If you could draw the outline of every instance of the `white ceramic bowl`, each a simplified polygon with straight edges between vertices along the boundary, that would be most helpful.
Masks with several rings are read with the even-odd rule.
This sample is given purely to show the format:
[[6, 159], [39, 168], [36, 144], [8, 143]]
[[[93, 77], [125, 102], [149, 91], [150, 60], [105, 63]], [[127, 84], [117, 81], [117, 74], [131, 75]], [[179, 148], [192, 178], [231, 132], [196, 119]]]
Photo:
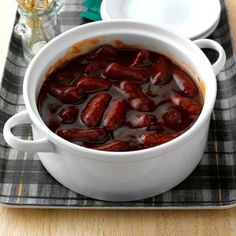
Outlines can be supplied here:
[[[215, 76], [221, 69], [225, 62], [225, 55], [221, 46], [214, 41], [204, 39], [193, 42], [158, 27], [143, 23], [128, 21], [111, 21], [91, 23], [74, 28], [60, 35], [47, 44], [31, 62], [26, 72], [23, 91], [26, 106], [26, 110], [15, 115], [8, 120], [4, 127], [4, 137], [11, 147], [16, 149], [31, 152], [37, 152], [42, 163], [52, 176], [65, 186], [81, 194], [98, 199], [117, 201], [137, 200], [153, 196], [169, 190], [185, 179], [193, 170], [199, 162], [203, 154], [207, 139], [209, 123], [216, 96], [216, 80]], [[65, 54], [75, 43], [84, 41], [75, 48], [80, 50], [97, 44], [109, 43], [114, 40], [121, 40], [126, 43], [157, 51], [169, 56], [193, 75], [204, 96], [204, 104], [202, 112], [194, 125], [187, 131], [176, 139], [162, 145], [144, 150], [125, 152], [112, 152], [98, 151], [73, 144], [61, 138], [49, 130], [40, 117], [36, 105], [36, 101], [39, 90], [45, 78], [45, 74], [49, 67]], [[11, 127], [25, 123], [31, 123], [34, 141], [22, 140], [14, 136], [11, 131]], [[199, 48], [212, 48], [218, 51], [219, 57], [215, 64], [211, 65], [207, 58]]]

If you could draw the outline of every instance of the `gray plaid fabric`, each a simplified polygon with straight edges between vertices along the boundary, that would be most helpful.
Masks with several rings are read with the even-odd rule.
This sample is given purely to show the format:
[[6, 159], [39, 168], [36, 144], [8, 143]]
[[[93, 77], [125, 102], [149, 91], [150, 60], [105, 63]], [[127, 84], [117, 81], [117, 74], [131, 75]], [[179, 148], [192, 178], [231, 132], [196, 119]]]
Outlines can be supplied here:
[[[17, 151], [9, 147], [5, 142], [2, 136], [2, 132], [3, 126], [6, 120], [15, 113], [25, 109], [22, 94], [22, 86], [23, 78], [28, 64], [23, 61], [21, 41], [12, 34], [1, 87], [0, 90], [0, 139], [0, 203], [12, 205], [59, 207], [124, 208], [156, 208], [171, 207], [175, 208], [190, 207], [212, 207], [227, 206], [236, 202], [236, 100], [236, 74], [235, 55], [233, 50], [230, 29], [228, 22], [227, 11], [222, 0], [222, 6], [221, 19], [218, 27], [210, 37], [220, 43], [225, 49], [227, 56], [227, 61], [225, 67], [218, 77], [218, 91], [216, 103], [211, 122], [208, 143], [205, 153], [199, 165], [189, 177], [179, 185], [170, 191], [158, 196], [140, 201], [119, 203], [108, 202], [91, 199], [73, 192], [58, 183], [44, 168], [36, 155]], [[80, 14], [84, 9], [80, 0], [64, 0], [64, 4], [60, 18], [62, 32], [85, 22], [80, 19]], [[31, 129], [27, 126], [21, 126], [14, 129], [15, 134], [27, 139], [31, 137]], [[209, 59], [214, 59], [215, 55], [208, 53]]]

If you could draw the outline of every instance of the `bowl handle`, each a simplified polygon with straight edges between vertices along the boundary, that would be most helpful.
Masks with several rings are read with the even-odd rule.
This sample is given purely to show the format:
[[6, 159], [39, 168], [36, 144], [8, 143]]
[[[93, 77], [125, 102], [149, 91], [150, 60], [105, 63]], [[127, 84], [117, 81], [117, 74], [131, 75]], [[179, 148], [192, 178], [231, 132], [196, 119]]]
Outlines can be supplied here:
[[11, 129], [15, 126], [17, 125], [31, 123], [30, 117], [29, 116], [26, 110], [25, 110], [16, 114], [9, 119], [7, 121], [4, 126], [3, 133], [3, 135], [7, 143], [15, 149], [20, 151], [35, 152], [52, 152], [55, 150], [54, 146], [46, 137], [38, 140], [24, 140], [17, 137], [13, 134]]
[[223, 48], [220, 44], [213, 40], [207, 39], [197, 39], [199, 40], [195, 40], [194, 42], [198, 47], [202, 49], [203, 48], [209, 48], [217, 51], [219, 54], [217, 61], [213, 64], [212, 65], [213, 70], [216, 76], [217, 75], [218, 75], [221, 70], [222, 70], [224, 66], [226, 61], [226, 57], [225, 52]]

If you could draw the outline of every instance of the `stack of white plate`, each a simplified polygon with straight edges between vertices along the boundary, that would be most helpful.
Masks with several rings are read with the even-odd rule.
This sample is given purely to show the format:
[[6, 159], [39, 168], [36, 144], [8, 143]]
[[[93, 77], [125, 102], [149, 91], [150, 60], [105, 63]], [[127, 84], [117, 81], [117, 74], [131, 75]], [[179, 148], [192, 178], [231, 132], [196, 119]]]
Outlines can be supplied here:
[[215, 29], [219, 23], [221, 7], [219, 0], [145, 0], [103, 0], [101, 7], [101, 15], [103, 20], [126, 19], [130, 19], [154, 24], [166, 29], [177, 32], [179, 34], [192, 40], [209, 36]]

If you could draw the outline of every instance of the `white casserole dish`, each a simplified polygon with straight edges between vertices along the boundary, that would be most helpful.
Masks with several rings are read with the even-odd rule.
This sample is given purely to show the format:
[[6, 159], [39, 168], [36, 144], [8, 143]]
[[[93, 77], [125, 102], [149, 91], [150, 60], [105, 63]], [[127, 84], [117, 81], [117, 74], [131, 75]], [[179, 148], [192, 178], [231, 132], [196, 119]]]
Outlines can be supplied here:
[[[31, 62], [26, 72], [23, 91], [26, 109], [10, 118], [4, 126], [4, 137], [10, 146], [18, 150], [30, 152], [37, 152], [42, 163], [52, 176], [64, 185], [74, 191], [87, 196], [98, 199], [116, 201], [124, 201], [141, 199], [153, 196], [169, 190], [185, 179], [193, 170], [199, 162], [203, 154], [207, 140], [210, 118], [216, 98], [216, 76], [222, 68], [225, 62], [225, 54], [223, 48], [217, 43], [211, 40], [204, 39], [193, 42], [156, 26], [132, 21], [119, 20], [115, 21], [91, 23], [74, 28], [64, 33], [50, 41]], [[196, 123], [187, 131], [176, 139], [156, 147], [143, 150], [127, 152], [112, 152], [98, 151], [73, 144], [61, 138], [49, 130], [40, 117], [36, 105], [37, 95], [45, 78], [45, 74], [49, 67], [65, 54], [73, 45], [84, 40], [92, 41], [96, 37], [100, 38], [99, 44], [109, 43], [114, 40], [121, 40], [128, 44], [135, 45], [160, 52], [171, 57], [174, 61], [188, 70], [194, 77], [204, 96], [204, 104], [203, 109]], [[19, 124], [31, 123], [34, 141], [22, 140], [12, 134], [11, 128]], [[200, 48], [211, 48], [217, 50], [219, 54], [218, 60], [212, 66]], [[87, 42], [87, 46], [92, 45]]]

